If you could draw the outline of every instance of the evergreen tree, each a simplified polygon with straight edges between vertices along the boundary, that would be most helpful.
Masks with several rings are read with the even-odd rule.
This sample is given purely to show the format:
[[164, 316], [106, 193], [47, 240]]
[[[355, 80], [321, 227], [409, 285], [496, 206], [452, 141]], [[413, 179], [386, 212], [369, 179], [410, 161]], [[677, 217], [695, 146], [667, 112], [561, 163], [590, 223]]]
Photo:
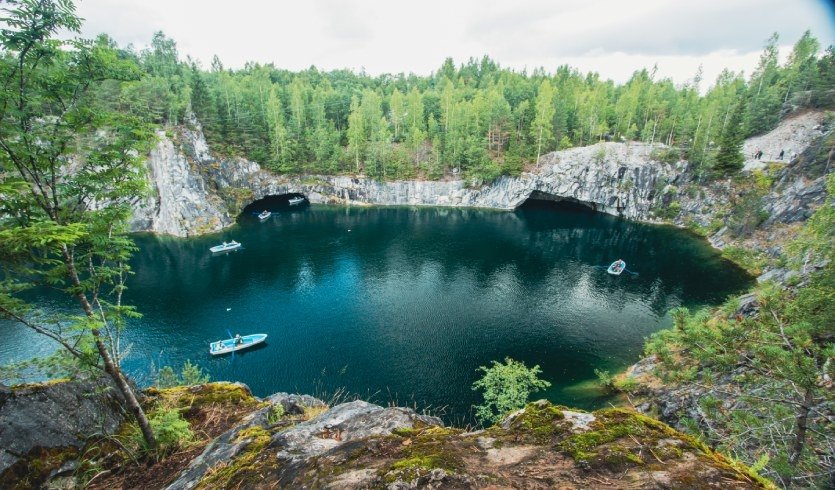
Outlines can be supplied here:
[[714, 170], [721, 175], [728, 175], [737, 172], [742, 168], [744, 161], [744, 157], [742, 153], [742, 148], [745, 133], [743, 124], [743, 120], [745, 112], [745, 102], [743, 98], [737, 104], [731, 113], [730, 117], [720, 139], [719, 149], [717, 153], [714, 166]]

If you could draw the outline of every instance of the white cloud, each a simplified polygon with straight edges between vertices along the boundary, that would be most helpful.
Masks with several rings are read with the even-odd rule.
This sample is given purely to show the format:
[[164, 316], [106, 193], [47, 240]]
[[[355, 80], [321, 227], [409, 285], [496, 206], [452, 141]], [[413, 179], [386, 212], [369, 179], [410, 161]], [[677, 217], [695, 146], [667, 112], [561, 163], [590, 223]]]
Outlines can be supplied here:
[[254, 0], [81, 0], [78, 13], [85, 18], [84, 36], [106, 32], [123, 45], [149, 43], [154, 31], [161, 30], [177, 42], [181, 56], [190, 55], [208, 66], [214, 53], [220, 56], [226, 67], [241, 68], [245, 62], [274, 63], [277, 67], [298, 70], [314, 65], [321, 69], [364, 68], [370, 74], [407, 72], [426, 74], [438, 68], [448, 55], [460, 63], [487, 54], [503, 66], [519, 69], [541, 67], [551, 70], [565, 62], [584, 71], [592, 70], [622, 82], [636, 69], [659, 63], [659, 73], [682, 83], [693, 75], [699, 63], [705, 66], [705, 81], [712, 81], [723, 67], [751, 72], [764, 41], [776, 30], [787, 45], [794, 42], [809, 27], [824, 46], [835, 42], [833, 13], [824, 0], [641, 0], [526, 0], [522, 1], [434, 0], [407, 2], [400, 0], [310, 0], [306, 2], [262, 2]]

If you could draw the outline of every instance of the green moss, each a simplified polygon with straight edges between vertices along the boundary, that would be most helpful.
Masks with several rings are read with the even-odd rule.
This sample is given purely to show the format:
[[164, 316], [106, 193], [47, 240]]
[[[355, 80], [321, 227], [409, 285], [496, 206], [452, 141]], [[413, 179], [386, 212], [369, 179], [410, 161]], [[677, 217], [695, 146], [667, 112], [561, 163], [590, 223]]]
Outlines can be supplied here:
[[392, 433], [401, 437], [407, 438], [413, 436], [419, 431], [413, 428], [408, 428], [404, 427], [402, 428], [396, 428], [392, 430]]
[[45, 483], [51, 472], [59, 468], [67, 461], [79, 457], [79, 450], [74, 447], [58, 447], [56, 448], [36, 448], [29, 452], [24, 459], [7, 468], [0, 479], [0, 488], [9, 489], [20, 489], [39, 488]]
[[68, 378], [56, 378], [45, 381], [36, 383], [26, 383], [14, 385], [11, 388], [13, 392], [21, 391], [26, 390], [31, 390], [35, 391], [47, 388], [48, 387], [68, 382], [71, 380]]
[[[412, 443], [403, 448], [400, 459], [396, 460], [387, 468], [381, 472], [388, 484], [399, 479], [405, 481], [411, 481], [435, 468], [443, 469], [449, 472], [454, 472], [463, 467], [463, 462], [450, 439], [462, 433], [460, 429], [433, 426], [423, 429], [413, 429], [410, 436]], [[404, 430], [400, 430], [401, 434], [410, 432]]]
[[644, 464], [643, 460], [623, 444], [616, 444], [621, 438], [628, 438], [626, 444], [634, 443], [633, 437], [644, 445], [654, 446], [658, 439], [669, 436], [678, 438], [674, 431], [667, 426], [650, 418], [625, 409], [608, 409], [595, 412], [596, 420], [592, 422], [590, 431], [572, 435], [559, 444], [559, 448], [577, 461], [596, 467], [605, 467], [618, 470], [625, 466]]
[[391, 469], [397, 470], [398, 469], [409, 469], [418, 468], [431, 469], [443, 466], [444, 462], [440, 454], [428, 454], [430, 455], [415, 456], [405, 459], [397, 461], [391, 465]]
[[523, 412], [512, 420], [506, 432], [497, 426], [487, 430], [488, 434], [501, 440], [510, 436], [514, 441], [523, 440], [539, 444], [545, 444], [552, 443], [559, 436], [568, 430], [564, 422], [564, 415], [561, 407], [555, 406], [544, 400], [528, 404]]
[[161, 389], [151, 388], [145, 392], [148, 396], [161, 402], [166, 405], [181, 408], [201, 408], [212, 404], [229, 405], [237, 405], [256, 408], [260, 402], [252, 396], [248, 389], [242, 385], [225, 382], [215, 382], [194, 386], [181, 386]]
[[[559, 448], [577, 461], [593, 467], [610, 469], [618, 472], [627, 467], [646, 464], [640, 455], [635, 453], [634, 449], [647, 448], [655, 458], [666, 460], [678, 458], [686, 452], [690, 452], [706, 463], [726, 473], [727, 477], [738, 480], [743, 479], [765, 488], [774, 488], [773, 484], [752, 471], [744, 465], [713, 451], [701, 441], [673, 429], [664, 423], [628, 409], [616, 408], [594, 412], [596, 419], [591, 425], [591, 431], [573, 435], [560, 444]], [[681, 445], [677, 447], [670, 445], [658, 445], [661, 439], [672, 439], [681, 441]]]

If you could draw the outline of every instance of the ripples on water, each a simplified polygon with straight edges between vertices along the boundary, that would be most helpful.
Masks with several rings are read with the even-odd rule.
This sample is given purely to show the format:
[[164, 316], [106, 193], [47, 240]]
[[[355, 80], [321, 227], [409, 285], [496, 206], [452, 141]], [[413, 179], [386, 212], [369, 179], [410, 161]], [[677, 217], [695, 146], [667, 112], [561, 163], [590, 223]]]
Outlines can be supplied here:
[[[187, 358], [197, 362], [216, 379], [238, 380], [249, 384], [258, 396], [286, 390], [326, 395], [341, 387], [377, 401], [446, 407], [449, 420], [463, 420], [479, 397], [469, 388], [477, 376], [476, 367], [507, 356], [543, 367], [543, 377], [554, 383], [546, 396], [559, 403], [594, 409], [606, 400], [600, 392], [586, 388], [595, 368], [615, 370], [637, 360], [645, 337], [668, 323], [664, 313], [675, 306], [717, 303], [748, 285], [748, 279], [701, 240], [682, 230], [628, 222], [604, 215], [535, 204], [514, 212], [427, 208], [351, 208], [318, 206], [276, 213], [263, 224], [245, 214], [238, 226], [214, 236], [183, 240], [140, 235], [127, 299], [145, 315], [125, 334], [133, 344], [125, 369], [142, 376], [152, 364], [180, 366]], [[231, 357], [209, 358], [207, 343], [226, 336], [226, 331], [270, 334], [266, 346]], [[40, 338], [22, 351], [0, 346], [0, 358], [6, 362], [50, 349]], [[211, 256], [207, 247], [231, 238], [243, 242], [245, 250], [220, 256]], [[621, 257], [638, 276], [606, 274], [605, 265]], [[18, 334], [20, 327], [3, 323], [0, 328]]]

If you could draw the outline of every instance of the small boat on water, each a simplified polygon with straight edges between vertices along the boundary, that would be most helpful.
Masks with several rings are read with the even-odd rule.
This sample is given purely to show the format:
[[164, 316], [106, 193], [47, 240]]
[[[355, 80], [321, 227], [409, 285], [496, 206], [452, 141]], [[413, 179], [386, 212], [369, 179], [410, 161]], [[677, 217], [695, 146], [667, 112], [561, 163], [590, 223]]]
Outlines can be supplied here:
[[264, 342], [267, 337], [267, 334], [252, 334], [243, 336], [237, 335], [232, 338], [218, 341], [210, 343], [210, 355], [221, 355], [248, 348]]
[[242, 244], [233, 240], [230, 242], [224, 242], [220, 245], [215, 245], [217, 246], [210, 247], [210, 252], [215, 253], [226, 252], [238, 249], [242, 246]]
[[297, 196], [289, 199], [288, 202], [290, 206], [298, 205], [304, 202], [306, 198], [298, 196]]
[[608, 273], [614, 275], [620, 275], [626, 268], [626, 263], [622, 260], [618, 259], [609, 266], [607, 270]]
[[272, 213], [270, 211], [266, 210], [263, 211], [263, 212], [258, 215], [258, 219], [262, 221], [266, 220], [267, 219], [271, 216]]

